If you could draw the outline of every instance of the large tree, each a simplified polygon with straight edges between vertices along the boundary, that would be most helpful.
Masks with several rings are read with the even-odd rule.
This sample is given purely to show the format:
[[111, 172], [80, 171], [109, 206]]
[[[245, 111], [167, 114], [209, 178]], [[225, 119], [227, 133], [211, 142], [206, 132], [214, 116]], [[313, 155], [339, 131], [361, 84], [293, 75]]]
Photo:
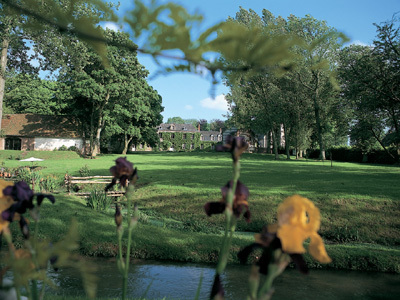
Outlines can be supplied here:
[[377, 26], [377, 36], [373, 46], [364, 46], [354, 45], [344, 48], [340, 54], [340, 62], [339, 75], [341, 80], [343, 92], [342, 96], [354, 113], [352, 117], [353, 126], [352, 135], [354, 141], [366, 140], [363, 144], [358, 143], [364, 151], [368, 151], [373, 143], [365, 143], [373, 138], [380, 144], [393, 159], [398, 159], [387, 149], [391, 145], [395, 147], [398, 157], [400, 153], [400, 28], [398, 19], [393, 20]]
[[[132, 43], [127, 34], [106, 29], [104, 35], [109, 42], [107, 50], [108, 67], [104, 65], [101, 57], [88, 46], [86, 50], [86, 62], [79, 62], [79, 66], [70, 63], [66, 66], [65, 71], [60, 79], [71, 93], [66, 112], [73, 115], [80, 120], [85, 132], [91, 143], [91, 155], [95, 156], [100, 148], [100, 138], [107, 121], [110, 125], [119, 123], [126, 132], [127, 137], [136, 135], [138, 128], [135, 124], [139, 122], [141, 118], [155, 118], [156, 123], [161, 120], [159, 115], [162, 110], [160, 103], [154, 106], [154, 112], [149, 113], [152, 103], [152, 98], [158, 101], [159, 97], [148, 85], [145, 79], [148, 73], [138, 61], [136, 53], [127, 49], [121, 49], [112, 45], [117, 42], [127, 44]], [[116, 120], [119, 116], [123, 120]], [[146, 122], [150, 125], [154, 122]]]
[[[282, 62], [276, 64], [274, 68], [270, 68], [261, 73], [245, 76], [237, 72], [226, 72], [227, 82], [236, 95], [241, 94], [237, 99], [233, 93], [227, 97], [234, 105], [234, 114], [240, 113], [240, 119], [245, 123], [239, 124], [258, 130], [271, 131], [273, 136], [282, 123], [285, 132], [287, 157], [289, 158], [289, 147], [292, 143], [290, 136], [294, 135], [295, 148], [304, 147], [310, 131], [309, 113], [311, 106], [313, 113], [314, 132], [317, 137], [321, 155], [321, 159], [325, 159], [325, 150], [324, 135], [327, 131], [331, 113], [337, 103], [335, 100], [338, 94], [332, 81], [336, 60], [336, 52], [341, 45], [342, 35], [333, 28], [327, 26], [325, 22], [317, 20], [310, 16], [299, 18], [292, 15], [286, 20], [281, 17], [275, 17], [268, 10], [264, 10], [261, 18], [253, 11], [241, 8], [233, 21], [252, 28], [260, 28], [261, 32], [260, 36], [266, 39], [274, 36], [281, 37], [284, 33], [288, 38], [292, 37], [296, 43], [292, 48], [292, 56], [283, 62], [290, 71], [283, 74], [276, 71], [281, 71]], [[261, 106], [246, 104], [246, 101], [260, 102]], [[227, 61], [233, 65], [240, 65], [240, 61]], [[244, 90], [239, 94], [238, 89]], [[244, 47], [251, 47], [250, 43]], [[294, 62], [294, 66], [289, 63]], [[258, 111], [263, 111], [262, 115]]]
[[29, 63], [32, 56], [28, 53], [29, 49], [27, 42], [31, 37], [28, 31], [24, 31], [22, 26], [27, 19], [22, 16], [13, 14], [11, 9], [0, 2], [0, 42], [1, 46], [0, 55], [0, 130], [1, 128], [1, 119], [3, 112], [3, 102], [5, 94], [5, 86], [7, 74], [14, 71], [28, 73], [34, 73], [38, 70]]
[[123, 145], [122, 150], [122, 154], [126, 154], [128, 150], [128, 146], [132, 143], [144, 143], [154, 147], [157, 145], [155, 137], [159, 137], [155, 128], [162, 122], [162, 117], [161, 113], [163, 110], [161, 96], [142, 78], [138, 78], [132, 77], [124, 92], [120, 90], [119, 101], [115, 101], [111, 109], [112, 113], [108, 115], [106, 123], [107, 134], [111, 134], [111, 138], [119, 137]]
[[294, 77], [305, 89], [313, 105], [315, 126], [315, 131], [318, 141], [320, 152], [320, 159], [325, 159], [325, 145], [324, 136], [331, 115], [330, 112], [338, 96], [337, 90], [333, 81], [332, 82], [337, 63], [337, 54], [344, 41], [344, 36], [334, 28], [328, 26], [325, 21], [320, 21], [307, 14], [303, 19], [290, 14], [287, 23], [287, 30], [291, 33], [299, 37], [304, 42], [303, 46], [293, 48], [298, 55], [296, 60], [297, 66], [294, 71], [297, 76]]

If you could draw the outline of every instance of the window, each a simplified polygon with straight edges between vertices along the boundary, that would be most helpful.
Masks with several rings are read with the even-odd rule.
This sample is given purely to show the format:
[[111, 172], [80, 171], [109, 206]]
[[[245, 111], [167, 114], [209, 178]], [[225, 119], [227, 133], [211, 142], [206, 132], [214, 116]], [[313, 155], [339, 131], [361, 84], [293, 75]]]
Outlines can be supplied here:
[[6, 138], [5, 141], [5, 150], [21, 150], [21, 139], [19, 138]]
[[204, 148], [204, 144], [201, 144], [200, 147], [201, 150], [205, 149]]
[[173, 133], [171, 133], [171, 139], [174, 139], [175, 138], [175, 134]]
[[159, 133], [159, 138], [162, 138], [162, 133]]
[[214, 135], [211, 135], [210, 140], [213, 141], [214, 141]]
[[187, 139], [187, 134], [185, 132], [183, 135], [183, 139]]
[[182, 148], [183, 150], [186, 149], [186, 144], [184, 144], [186, 143], [182, 144]]
[[194, 144], [193, 143], [190, 145], [190, 149], [193, 150], [194, 148]]
[[200, 140], [203, 141], [204, 139], [203, 135], [201, 133], [200, 138]]
[[193, 133], [191, 136], [192, 141], [195, 137], [195, 135]]
[[220, 135], [222, 134], [218, 135], [218, 141], [222, 141], [222, 135]]

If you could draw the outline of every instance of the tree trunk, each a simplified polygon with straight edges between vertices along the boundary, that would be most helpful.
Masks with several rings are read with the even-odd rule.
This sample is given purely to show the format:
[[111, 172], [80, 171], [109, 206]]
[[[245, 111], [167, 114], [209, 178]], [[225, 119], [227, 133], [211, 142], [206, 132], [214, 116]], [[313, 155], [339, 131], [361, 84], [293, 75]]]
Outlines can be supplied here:
[[124, 147], [122, 153], [122, 155], [126, 155], [128, 150], [129, 145], [133, 138], [133, 137], [132, 135], [129, 139], [127, 134], [124, 134]]
[[316, 90], [315, 93], [314, 97], [313, 95], [314, 109], [315, 117], [317, 130], [318, 138], [320, 149], [320, 159], [322, 160], [326, 160], [325, 151], [323, 140], [323, 136], [321, 123], [320, 114], [320, 108], [317, 100], [318, 94], [318, 90]]
[[98, 127], [96, 131], [96, 135], [94, 140], [94, 144], [92, 148], [92, 151], [91, 156], [94, 157], [100, 152], [100, 139], [102, 128], [103, 127]]
[[290, 157], [290, 143], [289, 130], [288, 130], [286, 125], [284, 123], [284, 128], [285, 144], [285, 150], [287, 158], [287, 160], [288, 160], [292, 159]]
[[[5, 91], [5, 83], [6, 77], [5, 79], [6, 74], [7, 60], [7, 53], [9, 45], [9, 39], [5, 37], [2, 41], [2, 45], [0, 61], [0, 131], [1, 129], [1, 123], [3, 112], [3, 102]], [[4, 36], [6, 36], [8, 32], [11, 28], [7, 27], [4, 32]]]
[[386, 147], [383, 143], [381, 139], [379, 138], [378, 134], [376, 134], [374, 130], [372, 129], [374, 128], [370, 128], [370, 130], [374, 137], [382, 147], [387, 154], [396, 162], [398, 162], [398, 158], [397, 158], [393, 155], [392, 154]]
[[273, 129], [272, 131], [272, 135], [274, 148], [275, 160], [279, 160], [278, 145], [278, 143], [275, 130]]
[[96, 134], [93, 147], [92, 146], [92, 151], [91, 156], [94, 157], [98, 154], [96, 153], [100, 153], [100, 139], [102, 130], [104, 127], [105, 123], [103, 114], [104, 108], [108, 103], [110, 96], [111, 95], [107, 92], [105, 99], [105, 100], [101, 106], [98, 111], [98, 116], [97, 114], [98, 119], [96, 129]]
[[271, 133], [272, 135], [271, 131], [269, 131], [266, 137], [266, 143], [265, 145], [267, 154], [271, 154], [272, 153], [271, 148]]

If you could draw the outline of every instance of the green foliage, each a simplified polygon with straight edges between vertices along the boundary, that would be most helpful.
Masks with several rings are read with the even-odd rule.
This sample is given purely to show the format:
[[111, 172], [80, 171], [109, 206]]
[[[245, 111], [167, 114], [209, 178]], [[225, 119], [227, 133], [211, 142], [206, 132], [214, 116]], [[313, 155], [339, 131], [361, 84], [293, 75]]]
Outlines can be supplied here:
[[53, 175], [43, 176], [40, 181], [40, 190], [43, 191], [48, 192], [50, 193], [55, 191], [60, 185], [60, 179], [57, 177]]
[[32, 178], [32, 171], [28, 168], [25, 167], [18, 169], [17, 180], [20, 181], [24, 181], [29, 184], [31, 182]]
[[49, 115], [60, 114], [60, 107], [56, 100], [55, 96], [57, 88], [57, 83], [58, 82], [40, 79], [37, 75], [31, 75], [23, 73], [8, 76], [6, 81], [4, 102], [5, 106], [14, 113], [27, 113]]
[[70, 148], [69, 146], [67, 150], [70, 151], [78, 152], [80, 150], [75, 146], [70, 146]]
[[90, 176], [91, 171], [90, 167], [86, 164], [84, 166], [79, 169], [79, 173], [81, 177], [85, 177]]
[[168, 118], [167, 122], [165, 123], [170, 124], [184, 124], [186, 123], [185, 120], [178, 116], [176, 117], [172, 117]]
[[59, 150], [57, 151], [68, 151], [68, 148], [64, 145], [63, 145], [57, 149]]
[[[232, 118], [236, 127], [248, 131], [252, 134], [272, 134], [277, 158], [281, 125], [284, 131], [287, 158], [290, 160], [289, 147], [294, 146], [297, 150], [308, 148], [310, 139], [314, 139], [319, 145], [323, 157], [326, 140], [331, 134], [338, 138], [346, 135], [346, 122], [341, 122], [343, 110], [338, 108], [336, 84], [333, 71], [337, 63], [335, 54], [345, 39], [343, 35], [327, 25], [325, 21], [319, 21], [308, 15], [301, 19], [291, 14], [286, 20], [281, 17], [275, 17], [267, 10], [263, 10], [262, 18], [253, 11], [241, 8], [232, 22], [251, 28], [262, 30], [265, 39], [270, 36], [279, 36], [284, 32], [294, 37], [296, 44], [291, 50], [292, 54], [289, 60], [292, 64], [290, 71], [282, 73], [273, 68], [260, 72], [254, 72], [249, 77], [240, 72], [225, 72], [227, 83], [231, 88], [231, 92], [227, 95], [227, 99], [231, 106]], [[227, 57], [223, 57], [224, 63], [236, 66], [238, 62]]]
[[86, 201], [87, 206], [91, 208], [92, 209], [99, 211], [105, 211], [109, 208], [110, 208], [113, 201], [112, 197], [107, 196], [106, 192], [103, 190], [94, 189], [87, 198]]
[[377, 36], [372, 47], [368, 46], [352, 45], [341, 50], [339, 54], [340, 61], [338, 73], [343, 87], [342, 97], [352, 113], [349, 117], [352, 123], [351, 138], [353, 144], [365, 152], [369, 152], [379, 144], [387, 153], [393, 159], [398, 161], [400, 152], [400, 138], [393, 139], [391, 145], [397, 150], [397, 155], [392, 155], [384, 140], [389, 130], [394, 137], [399, 136], [400, 105], [398, 100], [400, 93], [398, 68], [400, 64], [400, 23], [398, 17], [377, 26]]

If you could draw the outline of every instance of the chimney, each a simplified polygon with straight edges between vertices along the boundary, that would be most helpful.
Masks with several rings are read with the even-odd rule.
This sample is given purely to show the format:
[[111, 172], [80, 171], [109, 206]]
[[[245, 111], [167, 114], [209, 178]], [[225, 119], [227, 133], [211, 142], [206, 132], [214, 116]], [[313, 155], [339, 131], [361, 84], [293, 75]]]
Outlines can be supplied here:
[[200, 123], [198, 123], [198, 131], [200, 131]]
[[222, 134], [222, 128], [219, 129], [220, 134]]

